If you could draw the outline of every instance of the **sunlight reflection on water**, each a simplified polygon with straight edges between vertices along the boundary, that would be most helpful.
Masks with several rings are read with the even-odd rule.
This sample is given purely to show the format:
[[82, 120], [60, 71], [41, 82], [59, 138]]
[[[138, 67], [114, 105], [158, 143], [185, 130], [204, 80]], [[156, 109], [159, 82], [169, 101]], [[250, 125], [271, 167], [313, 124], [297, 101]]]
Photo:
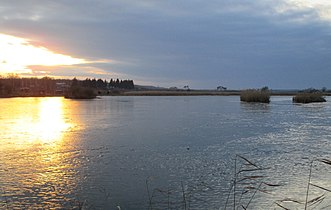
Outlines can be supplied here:
[[7, 100], [5, 106], [1, 106], [1, 119], [2, 123], [1, 132], [0, 165], [0, 192], [2, 195], [0, 198], [0, 207], [10, 208], [60, 208], [69, 207], [62, 205], [69, 199], [68, 197], [76, 187], [79, 175], [76, 170], [79, 166], [80, 160], [74, 157], [80, 152], [73, 149], [71, 140], [68, 131], [74, 126], [75, 120], [69, 122], [64, 119], [64, 99], [60, 98], [16, 98], [14, 99], [2, 99]]
[[59, 141], [62, 139], [62, 135], [71, 127], [70, 123], [65, 121], [64, 116], [63, 103], [63, 99], [59, 98], [44, 98], [34, 99], [32, 98], [28, 101], [24, 101], [23, 105], [19, 102], [23, 99], [17, 98], [19, 99], [10, 99], [13, 100], [10, 105], [6, 104], [6, 107], [1, 107], [3, 122], [2, 132], [3, 138], [8, 139], [17, 146], [21, 145], [39, 143], [54, 143]]

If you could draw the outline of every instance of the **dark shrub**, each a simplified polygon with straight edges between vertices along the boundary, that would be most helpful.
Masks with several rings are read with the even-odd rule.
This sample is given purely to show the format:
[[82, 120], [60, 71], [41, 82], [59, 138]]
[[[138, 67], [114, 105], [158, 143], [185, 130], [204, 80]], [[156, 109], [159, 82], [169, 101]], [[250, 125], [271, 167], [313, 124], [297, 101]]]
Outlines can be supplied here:
[[72, 86], [68, 92], [65, 96], [66, 98], [79, 99], [92, 99], [96, 98], [96, 94], [94, 90], [95, 89], [85, 87], [77, 86]]

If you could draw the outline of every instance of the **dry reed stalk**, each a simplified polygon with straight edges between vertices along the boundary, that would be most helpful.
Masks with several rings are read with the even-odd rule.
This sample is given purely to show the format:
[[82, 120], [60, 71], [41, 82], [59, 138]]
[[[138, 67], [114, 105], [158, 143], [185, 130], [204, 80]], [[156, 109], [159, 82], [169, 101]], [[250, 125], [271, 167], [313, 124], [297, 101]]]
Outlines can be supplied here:
[[295, 103], [309, 103], [322, 102], [326, 102], [326, 100], [321, 92], [312, 92], [314, 93], [307, 92], [303, 92], [305, 93], [300, 93], [296, 95], [292, 98], [292, 101]]

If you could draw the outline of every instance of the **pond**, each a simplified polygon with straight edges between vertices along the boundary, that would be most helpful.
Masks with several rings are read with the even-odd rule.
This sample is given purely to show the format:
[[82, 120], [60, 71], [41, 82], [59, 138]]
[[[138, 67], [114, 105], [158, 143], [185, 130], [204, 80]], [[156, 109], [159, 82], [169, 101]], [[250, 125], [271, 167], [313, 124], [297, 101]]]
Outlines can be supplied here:
[[[103, 97], [93, 100], [71, 100], [58, 97], [42, 98], [18, 98], [0, 99], [0, 208], [14, 209], [12, 208], [108, 209], [221, 209], [246, 206], [250, 209], [273, 209], [282, 207], [304, 209], [311, 160], [331, 159], [331, 102], [301, 105], [293, 104], [291, 97], [271, 97], [271, 104], [255, 104], [241, 103], [238, 96], [170, 96], [150, 97], [136, 96], [128, 97]], [[322, 196], [318, 202], [312, 204], [309, 208], [331, 207], [331, 193], [323, 188], [331, 190], [331, 166], [322, 161], [314, 161], [311, 170], [311, 183], [308, 200]]]

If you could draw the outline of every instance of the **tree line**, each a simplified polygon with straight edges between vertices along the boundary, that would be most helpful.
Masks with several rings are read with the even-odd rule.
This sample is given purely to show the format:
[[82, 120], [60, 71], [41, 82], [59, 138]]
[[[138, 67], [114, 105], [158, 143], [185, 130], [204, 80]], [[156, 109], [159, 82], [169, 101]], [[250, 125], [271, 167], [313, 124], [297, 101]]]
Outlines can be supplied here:
[[100, 79], [94, 79], [87, 78], [84, 80], [79, 80], [75, 78], [71, 80], [69, 79], [55, 79], [50, 77], [36, 78], [21, 78], [16, 75], [12, 76], [0, 77], [0, 97], [23, 96], [46, 96], [61, 95], [65, 95], [68, 90], [74, 85], [82, 87], [89, 88], [99, 91], [101, 90], [108, 91], [122, 89], [134, 89], [134, 84], [133, 80], [129, 80], [111, 79], [109, 81]]
[[72, 81], [72, 86], [76, 86], [76, 85], [90, 88], [101, 89], [105, 90], [114, 89], [134, 89], [134, 84], [133, 80], [123, 80], [115, 79], [117, 80], [111, 79], [110, 80], [110, 81], [100, 79], [96, 80], [95, 78], [93, 79], [88, 78], [84, 80], [77, 80], [75, 77]]

